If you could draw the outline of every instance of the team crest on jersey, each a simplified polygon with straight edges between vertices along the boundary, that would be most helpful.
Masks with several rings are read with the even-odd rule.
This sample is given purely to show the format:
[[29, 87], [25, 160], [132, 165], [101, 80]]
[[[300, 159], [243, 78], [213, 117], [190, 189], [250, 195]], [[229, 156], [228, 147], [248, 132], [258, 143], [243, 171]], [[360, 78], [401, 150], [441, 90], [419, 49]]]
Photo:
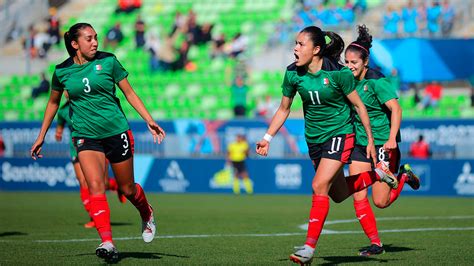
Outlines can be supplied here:
[[365, 92], [368, 91], [368, 86], [366, 85], [364, 85], [363, 89]]
[[102, 70], [102, 66], [99, 64], [95, 65], [96, 72], [97, 71], [98, 71]]
[[323, 80], [323, 84], [326, 85], [330, 84], [329, 83], [329, 79], [328, 78], [324, 78]]
[[84, 139], [78, 139], [77, 142], [77, 146], [79, 147], [83, 145], [84, 143]]

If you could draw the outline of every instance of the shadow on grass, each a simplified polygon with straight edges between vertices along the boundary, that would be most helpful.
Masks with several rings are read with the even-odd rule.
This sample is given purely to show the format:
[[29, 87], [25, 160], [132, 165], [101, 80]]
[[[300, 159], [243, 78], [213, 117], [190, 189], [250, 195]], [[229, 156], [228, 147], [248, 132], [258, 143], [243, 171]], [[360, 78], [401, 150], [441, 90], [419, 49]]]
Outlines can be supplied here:
[[394, 246], [390, 244], [387, 245], [385, 244], [383, 245], [386, 252], [389, 253], [403, 252], [415, 250], [416, 249], [405, 247], [400, 247]]
[[[390, 261], [392, 262], [397, 259], [385, 259], [383, 254], [381, 255], [374, 255], [369, 257], [357, 256], [325, 256], [317, 257], [319, 256], [314, 257], [313, 262], [319, 265], [333, 265], [345, 263], [358, 263], [371, 262], [386, 263]], [[384, 246], [386, 253], [390, 253], [405, 252], [414, 250], [416, 249], [405, 247], [394, 246], [390, 244], [386, 245], [384, 243]], [[277, 261], [289, 261], [289, 258], [285, 258], [284, 259], [280, 259]]]
[[16, 236], [20, 236], [29, 235], [26, 233], [14, 231], [12, 232], [4, 232], [0, 233], [0, 237]]
[[[105, 258], [104, 263], [111, 264], [115, 264], [123, 260], [128, 258], [154, 260], [162, 259], [164, 257], [169, 257], [182, 258], [187, 259], [191, 257], [187, 256], [186, 256], [174, 254], [161, 253], [147, 252], [119, 252], [119, 256], [118, 260], [110, 260], [106, 259]], [[95, 254], [93, 255], [89, 253], [85, 254], [78, 254], [75, 256], [94, 256], [95, 258]]]

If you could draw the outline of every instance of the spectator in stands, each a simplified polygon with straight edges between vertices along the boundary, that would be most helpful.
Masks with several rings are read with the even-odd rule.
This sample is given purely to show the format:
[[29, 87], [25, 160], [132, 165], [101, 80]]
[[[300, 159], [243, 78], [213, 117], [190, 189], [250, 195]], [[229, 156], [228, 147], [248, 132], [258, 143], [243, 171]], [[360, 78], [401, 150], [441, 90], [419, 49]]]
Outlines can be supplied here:
[[417, 8], [418, 20], [418, 36], [425, 37], [428, 35], [427, 24], [427, 7], [425, 1], [419, 1], [419, 4]]
[[274, 25], [274, 29], [267, 43], [267, 48], [271, 48], [277, 46], [281, 44], [288, 45], [290, 44], [289, 40], [290, 32], [290, 27], [287, 22], [283, 19], [281, 19], [276, 23]]
[[446, 37], [450, 35], [452, 30], [455, 18], [455, 12], [454, 8], [449, 2], [449, 0], [444, 0], [442, 5], [441, 18], [441, 32], [443, 37]]
[[439, 37], [440, 35], [440, 26], [441, 12], [441, 8], [438, 1], [434, 0], [436, 1], [433, 1], [432, 6], [427, 9], [427, 26], [429, 37]]
[[388, 38], [393, 38], [398, 37], [398, 24], [400, 20], [400, 16], [399, 15], [393, 7], [389, 5], [385, 14], [384, 15], [383, 19], [384, 29], [384, 35]]
[[60, 43], [61, 36], [60, 35], [60, 23], [59, 19], [57, 15], [57, 10], [54, 6], [49, 9], [49, 13], [50, 15], [48, 19], [47, 18], [48, 24], [48, 28], [47, 32], [50, 36], [50, 43], [56, 45]]
[[138, 15], [135, 24], [135, 37], [136, 47], [139, 48], [143, 47], [145, 44], [145, 23], [142, 19], [140, 15]]
[[364, 14], [367, 9], [367, 1], [365, 0], [356, 0], [354, 5], [353, 8], [354, 12], [357, 14]]
[[279, 106], [279, 102], [272, 99], [270, 95], [266, 95], [264, 100], [259, 99], [256, 101], [258, 101], [256, 109], [256, 115], [259, 117], [268, 118], [272, 118]]
[[240, 118], [245, 117], [246, 113], [247, 98], [247, 94], [248, 88], [243, 79], [242, 76], [237, 76], [234, 81], [231, 88], [231, 95], [234, 112], [235, 117]]
[[171, 70], [176, 71], [185, 69], [190, 62], [189, 62], [188, 58], [188, 54], [190, 46], [190, 43], [186, 41], [183, 41], [178, 51], [178, 55], [176, 60], [172, 63], [171, 68]]
[[118, 13], [130, 13], [137, 9], [141, 7], [141, 0], [119, 0], [118, 2], [118, 6], [115, 12]]
[[35, 99], [41, 94], [46, 94], [49, 92], [50, 84], [46, 77], [44, 73], [41, 73], [41, 80], [39, 85], [38, 86], [38, 87], [33, 88], [32, 93], [32, 98]]
[[112, 28], [107, 32], [104, 44], [105, 47], [111, 46], [112, 48], [116, 48], [116, 47], [123, 39], [123, 34], [121, 30], [121, 25], [118, 21], [114, 26], [113, 28]]
[[410, 150], [409, 154], [414, 158], [421, 159], [428, 159], [431, 155], [430, 147], [428, 143], [424, 141], [424, 136], [420, 135], [418, 139], [418, 141], [414, 142], [410, 145]]
[[23, 45], [25, 49], [29, 54], [33, 58], [39, 57], [40, 58], [46, 58], [48, 50], [51, 46], [49, 34], [43, 31], [38, 31], [32, 24], [29, 28], [27, 37], [24, 41]]
[[0, 133], [0, 157], [3, 157], [5, 154], [6, 145], [5, 144], [2, 136]]
[[229, 56], [234, 58], [238, 56], [246, 50], [248, 43], [248, 38], [239, 32], [233, 38], [228, 47], [228, 54]]
[[170, 36], [174, 35], [175, 32], [180, 29], [183, 29], [186, 23], [186, 19], [182, 14], [180, 11], [176, 11], [175, 16], [175, 17], [172, 30], [171, 31], [169, 34]]
[[222, 56], [225, 56], [225, 52], [224, 49], [226, 41], [225, 40], [225, 35], [224, 33], [220, 33], [217, 38], [216, 38], [212, 41], [211, 50], [211, 59]]
[[414, 5], [412, 0], [410, 0], [407, 5], [407, 6], [402, 9], [402, 17], [404, 29], [405, 36], [410, 37], [414, 37], [417, 31], [417, 27], [418, 13], [416, 8]]
[[309, 26], [313, 24], [316, 20], [316, 18], [313, 13], [312, 10], [311, 6], [307, 4], [303, 4], [303, 8], [297, 13], [298, 18], [302, 21], [303, 26]]
[[436, 81], [433, 81], [425, 87], [424, 95], [422, 101], [420, 102], [419, 109], [424, 109], [428, 107], [431, 107], [436, 108], [441, 97], [442, 93], [442, 89], [443, 89], [440, 83]]
[[147, 37], [145, 43], [145, 48], [149, 53], [150, 51], [150, 68], [153, 73], [153, 71], [162, 70], [166, 70], [162, 64], [160, 62], [159, 54], [161, 46], [161, 43], [157, 33], [151, 32], [147, 35]]
[[194, 44], [199, 45], [205, 44], [212, 40], [212, 37], [211, 32], [214, 25], [209, 23], [204, 23], [198, 32], [199, 34], [194, 37]]

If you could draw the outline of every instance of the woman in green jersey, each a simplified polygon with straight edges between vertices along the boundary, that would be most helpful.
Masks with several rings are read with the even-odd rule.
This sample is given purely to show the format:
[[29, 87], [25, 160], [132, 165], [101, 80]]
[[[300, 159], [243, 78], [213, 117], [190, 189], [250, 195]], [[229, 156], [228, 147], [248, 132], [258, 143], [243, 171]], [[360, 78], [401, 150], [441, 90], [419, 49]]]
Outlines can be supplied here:
[[[84, 228], [95, 228], [95, 224], [92, 217], [90, 215], [90, 199], [89, 190], [82, 170], [77, 156], [77, 152], [74, 146], [73, 140], [71, 138], [69, 142], [70, 146], [70, 155], [76, 177], [79, 183], [81, 200], [86, 211], [90, 217], [90, 221], [84, 224]], [[59, 109], [57, 113], [57, 122], [56, 126], [55, 137], [56, 141], [61, 141], [62, 139], [65, 126], [67, 126], [72, 133], [72, 123], [69, 116], [70, 107], [70, 103], [67, 96], [67, 93], [64, 93], [66, 97], [66, 101]], [[117, 191], [117, 184], [114, 178], [109, 178], [108, 171], [105, 171], [104, 181], [106, 189], [113, 191]], [[120, 202], [125, 203], [127, 198], [120, 193], [118, 193], [119, 199]]]
[[[310, 263], [313, 257], [314, 251], [329, 209], [329, 192], [333, 201], [340, 202], [355, 192], [360, 190], [381, 179], [396, 187], [396, 179], [382, 162], [375, 170], [344, 178], [342, 169], [345, 163], [349, 162], [354, 143], [354, 132], [352, 122], [352, 105], [360, 116], [369, 140], [366, 151], [367, 157], [372, 159], [375, 163], [375, 151], [369, 119], [366, 109], [355, 89], [354, 77], [348, 68], [343, 68], [339, 71], [328, 71], [322, 70], [323, 58], [334, 54], [333, 47], [339, 47], [337, 40], [324, 32], [319, 27], [311, 26], [302, 30], [297, 36], [294, 50], [295, 62], [287, 67], [282, 87], [283, 96], [279, 108], [275, 114], [263, 139], [257, 143], [256, 152], [264, 157], [268, 154], [269, 146], [271, 140], [281, 127], [289, 115], [294, 96], [299, 93], [303, 102], [303, 107], [305, 123], [305, 134], [310, 156], [316, 171], [312, 184], [313, 195], [307, 235], [305, 245], [289, 257], [291, 260], [301, 264]], [[329, 46], [325, 41], [329, 38]]]
[[[400, 138], [399, 132], [402, 115], [402, 111], [398, 102], [397, 89], [386, 77], [374, 78], [368, 65], [372, 38], [364, 24], [358, 27], [359, 37], [347, 47], [345, 53], [345, 64], [352, 72], [356, 80], [356, 89], [367, 109], [372, 128], [378, 161], [385, 161], [393, 173], [397, 173], [400, 163], [400, 151], [398, 145]], [[383, 247], [379, 237], [374, 215], [367, 197], [368, 191], [365, 189], [353, 194], [356, 215], [365, 233], [371, 242], [369, 247], [361, 250], [360, 255], [367, 256], [384, 253]], [[375, 205], [380, 208], [388, 207], [399, 195], [406, 182], [415, 190], [419, 188], [419, 180], [412, 172], [409, 165], [405, 164], [400, 167], [400, 171], [397, 177], [399, 185], [395, 190], [386, 184], [379, 182], [374, 183], [372, 187], [372, 198]], [[353, 175], [372, 169], [372, 161], [367, 159], [366, 150], [368, 143], [361, 117], [356, 116], [354, 124], [356, 135], [355, 147], [351, 157], [352, 162], [349, 167], [349, 173]]]
[[116, 83], [127, 100], [146, 122], [155, 143], [161, 143], [165, 135], [164, 130], [154, 121], [141, 100], [134, 91], [127, 79], [128, 74], [113, 54], [98, 51], [97, 33], [89, 23], [76, 23], [64, 34], [65, 44], [70, 57], [56, 67], [52, 79], [52, 90], [46, 109], [41, 129], [38, 137], [31, 149], [32, 158], [42, 157], [41, 150], [45, 136], [58, 109], [62, 93], [66, 90], [69, 96], [71, 108], [70, 116], [73, 130], [72, 135], [79, 159], [90, 193], [91, 208], [90, 212], [102, 241], [96, 251], [97, 256], [113, 261], [118, 260], [118, 253], [113, 242], [110, 221], [110, 211], [105, 194], [104, 174], [106, 170], [106, 159], [109, 160], [120, 190], [139, 211], [142, 222], [142, 236], [145, 242], [151, 242], [154, 237], [156, 230], [152, 209], [147, 200], [143, 190], [139, 184], [135, 184], [133, 172], [133, 156], [134, 142], [127, 120], [116, 95]]

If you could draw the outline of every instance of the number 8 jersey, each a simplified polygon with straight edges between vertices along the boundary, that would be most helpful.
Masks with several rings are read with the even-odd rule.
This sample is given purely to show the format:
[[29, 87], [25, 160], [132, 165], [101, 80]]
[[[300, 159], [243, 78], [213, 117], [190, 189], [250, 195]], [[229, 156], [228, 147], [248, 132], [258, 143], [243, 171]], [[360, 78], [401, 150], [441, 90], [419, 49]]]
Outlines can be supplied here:
[[307, 143], [323, 143], [337, 135], [354, 133], [353, 124], [353, 113], [346, 96], [355, 90], [355, 81], [352, 73], [346, 66], [338, 71], [329, 71], [321, 70], [314, 74], [298, 68], [297, 68], [294, 63], [287, 67], [282, 87], [283, 95], [292, 98], [298, 92], [302, 98], [305, 123], [305, 135]]
[[81, 65], [75, 64], [71, 57], [66, 60], [62, 63], [56, 66], [52, 79], [52, 89], [58, 91], [67, 90], [71, 104], [70, 118], [72, 123], [73, 132], [71, 136], [97, 139], [103, 139], [123, 132], [129, 129], [127, 120], [121, 108], [119, 100], [116, 96], [116, 84], [128, 76], [128, 73], [113, 54], [98, 51], [94, 59], [91, 61]]

